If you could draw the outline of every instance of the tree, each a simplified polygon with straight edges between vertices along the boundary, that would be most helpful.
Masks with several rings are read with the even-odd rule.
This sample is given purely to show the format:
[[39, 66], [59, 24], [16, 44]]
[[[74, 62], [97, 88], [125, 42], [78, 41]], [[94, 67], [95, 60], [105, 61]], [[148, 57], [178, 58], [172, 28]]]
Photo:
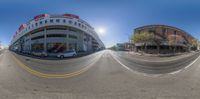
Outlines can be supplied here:
[[198, 40], [194, 39], [193, 39], [191, 43], [192, 45], [192, 49], [195, 50], [197, 49], [198, 45]]
[[175, 47], [176, 43], [176, 36], [174, 35], [170, 35], [168, 38], [169, 42], [168, 42], [170, 46], [170, 49], [173, 49], [173, 53], [175, 53], [176, 49]]
[[144, 45], [142, 49], [144, 49], [142, 50], [146, 52], [147, 48], [147, 43], [149, 42], [153, 42], [154, 40], [154, 34], [153, 33], [143, 32], [141, 33], [137, 33], [132, 36], [132, 39], [133, 43], [144, 43]]

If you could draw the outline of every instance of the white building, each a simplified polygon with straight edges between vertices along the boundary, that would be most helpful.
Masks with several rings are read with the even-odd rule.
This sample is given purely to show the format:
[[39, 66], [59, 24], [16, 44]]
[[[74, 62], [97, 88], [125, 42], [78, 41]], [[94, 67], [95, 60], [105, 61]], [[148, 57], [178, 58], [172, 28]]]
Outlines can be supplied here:
[[80, 19], [79, 16], [71, 14], [56, 15], [42, 14], [37, 16], [36, 16], [31, 20], [25, 24], [22, 24], [16, 32], [13, 37], [10, 48], [11, 50], [23, 52], [40, 51], [45, 51], [49, 53], [57, 53], [62, 52], [68, 50], [75, 49], [77, 52], [82, 51], [87, 52], [91, 52], [96, 50], [105, 49], [104, 45], [98, 36], [93, 27], [92, 27], [86, 22]]

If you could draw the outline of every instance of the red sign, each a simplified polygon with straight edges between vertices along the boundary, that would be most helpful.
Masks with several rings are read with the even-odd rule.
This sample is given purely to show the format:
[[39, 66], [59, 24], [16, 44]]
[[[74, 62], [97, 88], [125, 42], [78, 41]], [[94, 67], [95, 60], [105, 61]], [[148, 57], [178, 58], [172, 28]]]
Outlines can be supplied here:
[[19, 28], [18, 31], [20, 32], [22, 30], [26, 27], [26, 24], [22, 24]]
[[35, 22], [36, 21], [37, 21], [41, 18], [50, 16], [47, 14], [41, 14], [34, 17]]
[[76, 15], [70, 14], [65, 14], [62, 16], [67, 16], [73, 18], [80, 19], [80, 17]]

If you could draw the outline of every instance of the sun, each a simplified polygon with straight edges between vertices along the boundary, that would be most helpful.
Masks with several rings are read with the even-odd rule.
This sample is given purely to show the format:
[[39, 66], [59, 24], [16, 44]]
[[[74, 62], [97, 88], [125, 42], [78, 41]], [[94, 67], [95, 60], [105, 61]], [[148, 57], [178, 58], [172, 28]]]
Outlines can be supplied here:
[[98, 34], [103, 35], [106, 33], [106, 29], [104, 28], [98, 28], [97, 31]]

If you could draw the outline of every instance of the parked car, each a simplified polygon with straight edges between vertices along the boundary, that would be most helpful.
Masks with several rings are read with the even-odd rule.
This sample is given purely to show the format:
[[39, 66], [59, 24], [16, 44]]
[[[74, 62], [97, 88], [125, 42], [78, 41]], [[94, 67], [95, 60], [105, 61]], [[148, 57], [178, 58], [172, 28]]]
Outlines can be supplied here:
[[59, 58], [72, 57], [76, 56], [77, 54], [75, 50], [69, 50], [71, 51], [66, 51], [62, 53], [60, 53], [56, 56]]
[[31, 54], [35, 56], [44, 57], [48, 56], [46, 55], [48, 54], [44, 51], [32, 51], [32, 53]]

